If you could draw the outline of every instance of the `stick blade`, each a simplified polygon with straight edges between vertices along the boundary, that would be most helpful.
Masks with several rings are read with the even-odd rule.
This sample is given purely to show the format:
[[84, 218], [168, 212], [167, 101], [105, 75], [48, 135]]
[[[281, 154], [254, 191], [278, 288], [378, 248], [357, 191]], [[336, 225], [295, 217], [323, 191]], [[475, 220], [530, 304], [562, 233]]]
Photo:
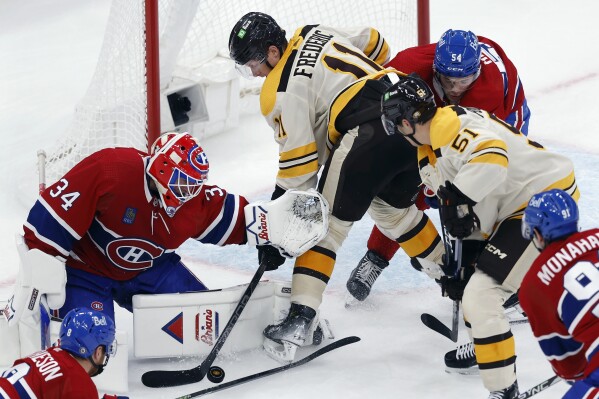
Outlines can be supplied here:
[[188, 370], [154, 370], [146, 372], [143, 374], [141, 379], [143, 384], [148, 387], [155, 388], [180, 386], [198, 382], [202, 380], [204, 376], [202, 375], [199, 367]]
[[424, 325], [442, 335], [448, 338], [453, 340], [451, 336], [451, 330], [441, 322], [435, 317], [424, 312], [421, 316], [421, 320]]

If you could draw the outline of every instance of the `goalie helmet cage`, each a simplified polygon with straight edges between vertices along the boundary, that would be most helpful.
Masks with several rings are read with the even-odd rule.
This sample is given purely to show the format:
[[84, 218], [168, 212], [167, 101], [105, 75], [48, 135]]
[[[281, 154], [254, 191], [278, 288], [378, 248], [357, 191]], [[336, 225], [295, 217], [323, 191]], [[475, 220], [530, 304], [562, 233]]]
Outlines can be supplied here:
[[242, 15], [251, 11], [261, 11], [273, 16], [286, 31], [288, 39], [297, 27], [309, 24], [319, 24], [337, 27], [371, 26], [379, 30], [391, 46], [392, 55], [405, 48], [429, 42], [429, 0], [384, 0], [380, 1], [348, 0], [305, 0], [296, 4], [274, 0], [215, 1], [199, 0], [113, 0], [97, 65], [91, 82], [82, 100], [78, 103], [70, 126], [49, 153], [47, 168], [48, 183], [55, 182], [84, 157], [103, 148], [114, 147], [133, 147], [145, 152], [162, 131], [188, 131], [199, 139], [237, 125], [240, 107], [240, 95], [259, 92], [260, 78], [249, 81], [239, 78], [227, 50], [230, 30]]

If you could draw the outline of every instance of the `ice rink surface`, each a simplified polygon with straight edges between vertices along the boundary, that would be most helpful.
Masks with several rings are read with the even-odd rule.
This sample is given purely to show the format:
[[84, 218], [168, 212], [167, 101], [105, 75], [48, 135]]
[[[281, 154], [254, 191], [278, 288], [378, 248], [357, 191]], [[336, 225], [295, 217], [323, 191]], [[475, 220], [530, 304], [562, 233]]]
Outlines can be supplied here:
[[[441, 298], [438, 287], [412, 269], [406, 256], [398, 253], [377, 283], [365, 304], [351, 311], [344, 308], [345, 280], [365, 251], [365, 245], [372, 223], [366, 219], [356, 224], [338, 255], [338, 261], [321, 309], [323, 316], [329, 319], [338, 338], [357, 334], [363, 341], [329, 354], [309, 365], [217, 394], [219, 398], [395, 398], [444, 399], [486, 398], [488, 394], [479, 378], [445, 374], [442, 355], [455, 347], [453, 343], [423, 326], [419, 319], [422, 312], [432, 313], [448, 324], [451, 316], [451, 301]], [[34, 201], [37, 188], [36, 153], [39, 148], [51, 149], [54, 141], [67, 130], [75, 104], [84, 95], [96, 62], [109, 9], [108, 0], [35, 0], [24, 2], [0, 0], [0, 124], [2, 128], [3, 154], [0, 158], [0, 253], [0, 297], [8, 296], [16, 275], [17, 255], [13, 240]], [[592, 46], [598, 32], [597, 19], [599, 4], [590, 0], [540, 2], [533, 0], [446, 1], [431, 0], [431, 39], [436, 41], [447, 28], [467, 29], [500, 43], [519, 70], [532, 114], [529, 136], [549, 149], [567, 155], [573, 160], [582, 196], [580, 202], [583, 229], [599, 225], [599, 185], [596, 177], [599, 169], [599, 128], [593, 119], [597, 110], [594, 96], [599, 90], [599, 55]], [[251, 201], [269, 197], [277, 168], [277, 149], [267, 124], [255, 113], [245, 113], [239, 128], [206, 139], [202, 144], [211, 162], [210, 181], [233, 192], [245, 195]], [[215, 248], [188, 241], [180, 251], [184, 260], [211, 289], [249, 282], [257, 266], [256, 250], [248, 247]], [[140, 360], [130, 359], [130, 398], [170, 398], [211, 386], [207, 381], [184, 387], [152, 390], [140, 384], [141, 373], [158, 368], [187, 368], [200, 363], [201, 359]], [[522, 391], [553, 375], [527, 324], [513, 327], [517, 348], [519, 385]], [[278, 365], [258, 350], [219, 358], [216, 363], [226, 370], [228, 380]], [[117, 312], [117, 325], [132, 334], [132, 316], [121, 308]], [[266, 276], [271, 280], [290, 280], [292, 261]], [[538, 395], [539, 399], [560, 398], [567, 386], [561, 383]], [[468, 339], [462, 332], [459, 343]], [[300, 355], [310, 352], [302, 348]]]

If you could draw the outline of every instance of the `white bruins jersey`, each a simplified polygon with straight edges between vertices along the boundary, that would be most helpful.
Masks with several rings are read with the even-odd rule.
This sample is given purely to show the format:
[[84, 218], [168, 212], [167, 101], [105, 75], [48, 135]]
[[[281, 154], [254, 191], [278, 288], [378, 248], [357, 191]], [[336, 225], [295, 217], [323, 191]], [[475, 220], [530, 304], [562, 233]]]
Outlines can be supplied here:
[[389, 60], [390, 49], [387, 43], [377, 30], [370, 28], [356, 28], [344, 30], [317, 25], [309, 25], [297, 29], [276, 66], [267, 76], [262, 88], [260, 98], [261, 110], [269, 125], [273, 128], [275, 140], [279, 145], [279, 170], [277, 176], [277, 185], [285, 189], [295, 188], [304, 189], [316, 187], [318, 168], [324, 164], [329, 153], [326, 146], [328, 109], [332, 101], [341, 90], [356, 80], [383, 69], [381, 65]]
[[532, 141], [510, 125], [483, 110], [456, 106], [448, 106], [437, 110], [430, 127], [431, 145], [422, 145], [417, 151], [422, 182], [436, 191], [449, 180], [463, 193], [477, 203], [474, 207], [474, 211], [481, 221], [480, 232], [483, 238], [489, 238], [500, 221], [512, 217], [521, 218], [521, 214], [533, 194], [555, 188], [562, 189], [578, 200], [580, 194], [575, 181], [573, 165], [569, 159], [561, 155], [549, 152], [539, 144]]

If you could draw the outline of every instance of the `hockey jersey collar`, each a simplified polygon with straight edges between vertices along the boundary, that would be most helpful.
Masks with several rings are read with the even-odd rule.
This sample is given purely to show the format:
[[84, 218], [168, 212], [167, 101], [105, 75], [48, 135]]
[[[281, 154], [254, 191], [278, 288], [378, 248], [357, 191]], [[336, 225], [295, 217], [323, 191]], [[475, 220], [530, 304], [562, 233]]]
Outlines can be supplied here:
[[450, 144], [457, 136], [461, 128], [461, 122], [458, 116], [451, 106], [450, 106], [437, 109], [436, 113], [430, 125], [430, 134], [431, 146], [434, 151]]
[[143, 156], [142, 159], [145, 179], [144, 180], [144, 194], [148, 203], [152, 203], [154, 201], [158, 201], [159, 197], [157, 192], [153, 191], [150, 187], [150, 180], [151, 178], [147, 172], [146, 172], [150, 157], [148, 156]]

